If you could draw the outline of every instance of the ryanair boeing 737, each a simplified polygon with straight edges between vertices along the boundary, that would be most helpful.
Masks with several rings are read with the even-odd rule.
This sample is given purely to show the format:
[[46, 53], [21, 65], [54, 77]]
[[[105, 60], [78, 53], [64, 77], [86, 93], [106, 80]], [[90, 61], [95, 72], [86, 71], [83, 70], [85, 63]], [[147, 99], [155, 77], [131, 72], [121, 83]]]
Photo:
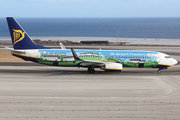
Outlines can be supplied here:
[[122, 71], [123, 67], [152, 68], [159, 68], [158, 73], [161, 73], [161, 70], [171, 66], [177, 64], [177, 61], [166, 54], [158, 52], [144, 51], [139, 51], [105, 50], [83, 50], [65, 49], [64, 45], [62, 49], [52, 49], [42, 46], [35, 44], [28, 35], [18, 23], [15, 19], [11, 17], [7, 17], [7, 22], [8, 24], [11, 37], [13, 46], [13, 48], [6, 48], [11, 51], [12, 51], [12, 55], [21, 58], [26, 61], [30, 61], [48, 65], [56, 66], [79, 67], [87, 68], [89, 73], [95, 73], [95, 68], [99, 68], [104, 70], [107, 71]]

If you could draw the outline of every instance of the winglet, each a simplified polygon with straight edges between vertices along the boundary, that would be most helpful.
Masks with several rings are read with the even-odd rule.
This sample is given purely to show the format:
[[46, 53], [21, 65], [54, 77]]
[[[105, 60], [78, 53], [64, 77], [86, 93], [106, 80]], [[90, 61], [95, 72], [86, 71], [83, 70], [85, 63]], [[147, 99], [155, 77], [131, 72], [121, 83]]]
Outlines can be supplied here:
[[81, 60], [76, 53], [72, 47], [71, 49], [72, 53], [75, 60]]
[[61, 49], [66, 50], [66, 49], [62, 43], [60, 43]]

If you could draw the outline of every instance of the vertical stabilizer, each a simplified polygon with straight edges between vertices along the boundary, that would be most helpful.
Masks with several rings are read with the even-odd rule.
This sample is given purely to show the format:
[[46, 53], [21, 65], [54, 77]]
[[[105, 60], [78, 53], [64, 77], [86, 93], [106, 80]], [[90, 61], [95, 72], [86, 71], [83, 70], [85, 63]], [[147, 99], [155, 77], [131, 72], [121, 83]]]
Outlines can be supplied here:
[[72, 53], [75, 60], [81, 60], [78, 56], [76, 52], [75, 52], [73, 48], [71, 48]]
[[46, 47], [45, 47], [35, 44], [24, 30], [13, 17], [7, 17], [7, 19], [6, 17], [9, 28], [10, 33], [12, 41], [12, 42], [14, 49], [50, 49]]

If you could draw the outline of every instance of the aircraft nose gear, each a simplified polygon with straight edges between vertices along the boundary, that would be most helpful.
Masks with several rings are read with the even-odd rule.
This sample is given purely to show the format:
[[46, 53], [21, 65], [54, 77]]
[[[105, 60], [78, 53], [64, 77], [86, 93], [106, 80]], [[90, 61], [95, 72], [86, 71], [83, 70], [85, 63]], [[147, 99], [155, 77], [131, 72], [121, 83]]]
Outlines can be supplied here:
[[160, 74], [161, 74], [161, 70], [160, 68], [157, 72]]
[[158, 68], [160, 69], [157, 71], [160, 75], [161, 74], [161, 70], [164, 70], [168, 68], [166, 67], [162, 68]]
[[94, 68], [90, 67], [88, 69], [88, 73], [90, 73], [94, 74], [95, 72]]

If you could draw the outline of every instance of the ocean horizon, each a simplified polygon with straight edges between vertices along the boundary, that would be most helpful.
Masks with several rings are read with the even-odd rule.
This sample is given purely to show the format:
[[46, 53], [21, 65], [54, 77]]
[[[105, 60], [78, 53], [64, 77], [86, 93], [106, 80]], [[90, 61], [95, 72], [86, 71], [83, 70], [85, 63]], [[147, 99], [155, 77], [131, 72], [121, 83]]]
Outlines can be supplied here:
[[[118, 35], [121, 38], [137, 38], [170, 39], [180, 39], [180, 18], [15, 18], [28, 34], [28, 35], [32, 37], [34, 36], [53, 37], [106, 37], [117, 38]], [[10, 36], [7, 23], [5, 18], [0, 18], [0, 37], [10, 37]], [[119, 35], [118, 33], [119, 30]]]

